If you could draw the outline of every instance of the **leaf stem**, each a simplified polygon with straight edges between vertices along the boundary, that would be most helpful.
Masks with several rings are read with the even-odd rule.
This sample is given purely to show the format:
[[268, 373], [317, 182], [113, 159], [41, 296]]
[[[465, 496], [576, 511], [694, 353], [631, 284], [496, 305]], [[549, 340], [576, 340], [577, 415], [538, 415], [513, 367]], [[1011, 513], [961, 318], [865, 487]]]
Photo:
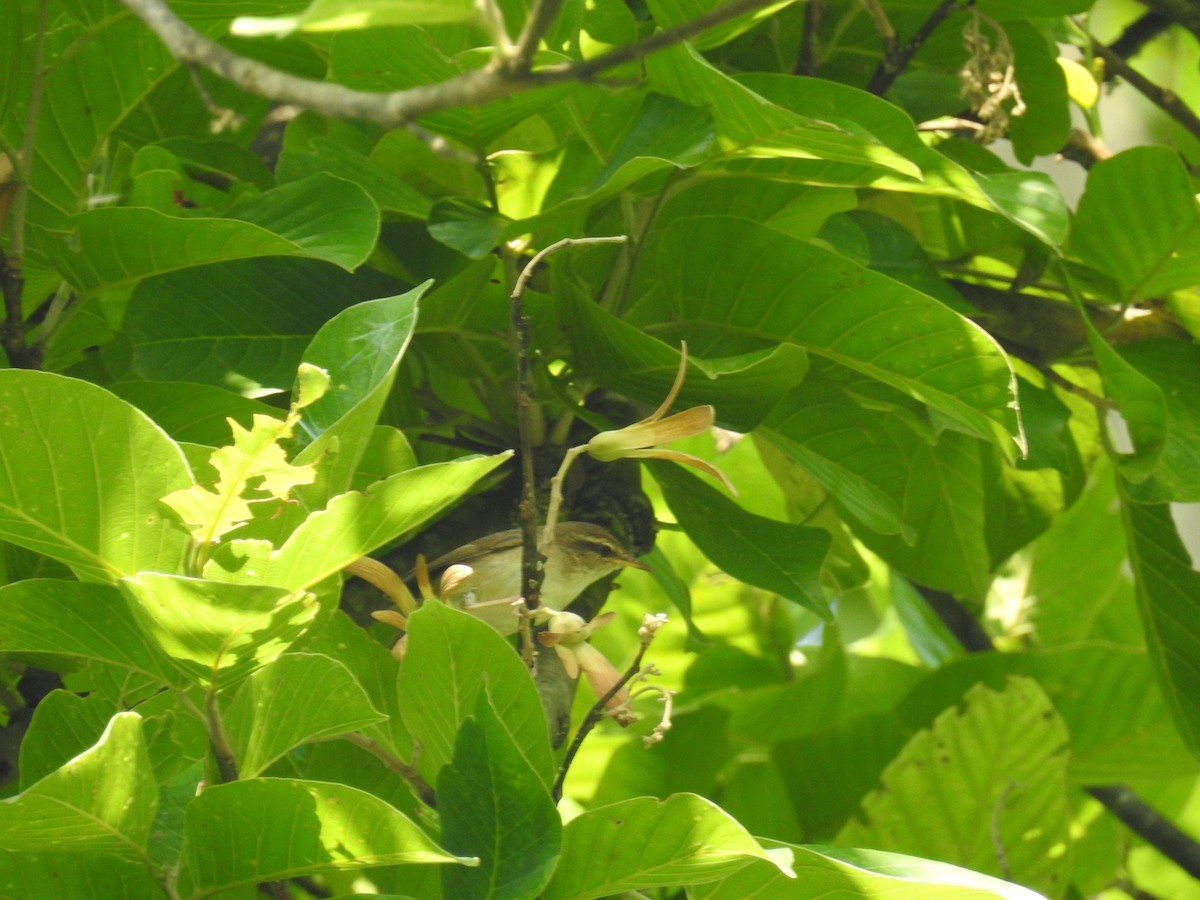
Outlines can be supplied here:
[[436, 808], [437, 804], [436, 794], [432, 786], [422, 778], [415, 766], [411, 765], [389, 751], [372, 739], [358, 733], [350, 733], [341, 736], [345, 740], [370, 753], [382, 762], [389, 769], [406, 781], [420, 800], [431, 808]]
[[929, 16], [914, 33], [911, 39], [902, 46], [897, 46], [893, 36], [890, 53], [885, 36], [885, 51], [879, 64], [868, 83], [866, 91], [882, 97], [902, 73], [920, 48], [956, 7], [960, 5], [961, 0], [942, 0]]

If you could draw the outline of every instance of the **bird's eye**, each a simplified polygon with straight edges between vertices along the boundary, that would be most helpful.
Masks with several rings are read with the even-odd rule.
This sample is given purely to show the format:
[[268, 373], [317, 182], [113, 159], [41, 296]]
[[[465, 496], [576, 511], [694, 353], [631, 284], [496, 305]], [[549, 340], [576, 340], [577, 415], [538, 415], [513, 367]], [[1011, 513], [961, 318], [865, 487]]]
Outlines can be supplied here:
[[599, 556], [609, 558], [616, 556], [616, 551], [610, 544], [596, 542], [591, 545], [594, 552]]

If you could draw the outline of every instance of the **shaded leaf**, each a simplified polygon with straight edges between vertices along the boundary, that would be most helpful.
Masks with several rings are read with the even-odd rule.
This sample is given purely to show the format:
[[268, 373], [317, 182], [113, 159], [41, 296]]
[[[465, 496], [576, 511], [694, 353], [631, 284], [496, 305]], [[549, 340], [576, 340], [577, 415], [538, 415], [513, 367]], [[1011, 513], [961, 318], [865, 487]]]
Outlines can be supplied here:
[[[897, 851], [937, 858], [996, 875], [1008, 872], [1021, 883], [1035, 886], [1049, 894], [1060, 894], [1066, 881], [1068, 860], [1057, 851], [1068, 844], [1069, 812], [1066, 777], [1068, 732], [1038, 684], [1031, 679], [1015, 675], [999, 693], [981, 685], [966, 692], [962, 711], [953, 708], [940, 715], [929, 730], [916, 734], [882, 775], [882, 788], [865, 799], [860, 814], [839, 834], [837, 843]], [[937, 809], [938, 816], [920, 815], [915, 811]]]
[[439, 603], [428, 604], [411, 617], [407, 650], [398, 683], [402, 717], [414, 740], [422, 746], [420, 767], [430, 780], [454, 757], [456, 737], [464, 721], [474, 713], [480, 692], [487, 691], [501, 728], [508, 733], [530, 769], [548, 789], [554, 774], [548, 728], [540, 699], [526, 666], [508, 643], [494, 629], [474, 617]]
[[705, 555], [723, 570], [745, 582], [775, 593], [803, 605], [827, 619], [831, 614], [820, 583], [821, 568], [830, 545], [830, 536], [825, 530], [776, 521], [747, 512], [696, 476], [668, 464], [654, 463], [652, 469], [669, 507], [682, 527]]
[[1009, 453], [1018, 430], [1013, 402], [1015, 386], [1011, 369], [1000, 347], [980, 328], [932, 298], [853, 263], [836, 254], [747, 221], [713, 216], [676, 221], [658, 236], [641, 267], [628, 320], [643, 329], [655, 322], [657, 334], [689, 339], [689, 347], [701, 356], [728, 356], [762, 349], [780, 342], [791, 343], [903, 391], [980, 436], [993, 440]]
[[[60, 252], [56, 260], [67, 278], [80, 290], [86, 292], [122, 286], [147, 277], [203, 264], [263, 256], [305, 256], [330, 262], [350, 271], [366, 260], [379, 234], [379, 210], [359, 186], [327, 175], [315, 175], [301, 181], [289, 183], [230, 207], [221, 218], [170, 216], [156, 210], [130, 207], [112, 207], [90, 210], [72, 219], [80, 250]], [[140, 240], [120, 240], [121, 234], [140, 234]]]
[[1195, 755], [1200, 756], [1200, 672], [1196, 665], [1200, 652], [1200, 576], [1192, 556], [1182, 542], [1170, 506], [1134, 503], [1122, 496], [1122, 510], [1137, 597], [1148, 648], [1155, 663], [1161, 690], [1167, 700], [1181, 737]]
[[446, 896], [505, 898], [535, 897], [549, 880], [558, 856], [562, 826], [560, 816], [540, 774], [531, 769], [523, 751], [491, 705], [487, 690], [477, 692], [473, 715], [462, 722], [455, 740], [454, 757], [438, 775], [438, 809], [444, 845], [453, 854], [479, 857], [479, 868], [451, 867], [442, 871]]

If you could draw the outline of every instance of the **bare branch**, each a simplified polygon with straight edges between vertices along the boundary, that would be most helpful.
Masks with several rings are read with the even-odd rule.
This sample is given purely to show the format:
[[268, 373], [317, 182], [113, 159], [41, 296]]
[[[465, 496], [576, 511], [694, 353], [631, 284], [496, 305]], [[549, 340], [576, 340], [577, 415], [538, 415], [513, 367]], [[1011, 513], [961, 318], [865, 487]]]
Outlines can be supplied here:
[[[688, 39], [713, 26], [749, 12], [775, 4], [779, 0], [734, 0], [696, 19], [585, 61], [542, 68], [536, 71], [511, 68], [501, 59], [438, 83], [385, 93], [368, 92], [288, 74], [230, 51], [197, 32], [175, 14], [160, 0], [122, 0], [123, 4], [145, 22], [180, 62], [198, 64], [237, 84], [242, 89], [278, 102], [296, 104], [330, 117], [361, 119], [389, 126], [409, 127], [413, 119], [428, 113], [452, 107], [483, 105], [522, 91], [556, 84], [591, 81], [601, 72]], [[535, 35], [526, 28], [530, 43]]]
[[1156, 84], [1136, 70], [1124, 59], [1095, 39], [1091, 39], [1091, 49], [1094, 54], [1103, 59], [1110, 72], [1121, 78], [1194, 136], [1200, 139], [1200, 117], [1173, 92]]
[[531, 68], [534, 56], [542, 39], [557, 15], [562, 5], [562, 0], [535, 0], [526, 22], [511, 55], [510, 64], [514, 71], [527, 71]]
[[918, 50], [962, 0], [942, 0], [908, 42], [891, 54], [886, 53], [873, 74], [867, 87], [868, 92], [881, 96], [887, 91], [907, 66]]

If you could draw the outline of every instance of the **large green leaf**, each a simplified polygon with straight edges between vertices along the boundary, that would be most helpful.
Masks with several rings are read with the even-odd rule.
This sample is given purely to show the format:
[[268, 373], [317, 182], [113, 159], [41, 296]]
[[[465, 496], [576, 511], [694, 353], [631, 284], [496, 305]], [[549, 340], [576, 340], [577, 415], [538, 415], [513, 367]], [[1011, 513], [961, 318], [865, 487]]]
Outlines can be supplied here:
[[220, 581], [252, 585], [263, 584], [286, 586], [290, 590], [304, 590], [341, 571], [345, 566], [410, 531], [415, 530], [464, 497], [477, 481], [507, 460], [510, 452], [488, 457], [473, 457], [453, 462], [427, 465], [395, 474], [361, 492], [354, 491], [336, 496], [324, 509], [310, 515], [277, 550], [263, 539], [234, 540], [219, 548], [205, 568], [206, 576]]
[[[144, 24], [129, 15], [99, 15], [89, 23], [81, 23], [55, 9], [49, 17], [45, 53], [47, 66], [37, 124], [29, 202], [29, 224], [58, 231], [66, 230], [69, 216], [83, 208], [89, 194], [110, 188], [107, 184], [89, 185], [86, 176], [115, 127], [156, 85], [179, 65], [162, 43], [147, 36]], [[26, 117], [27, 97], [19, 96], [0, 127], [8, 145], [19, 148]], [[36, 17], [28, 16], [24, 19], [31, 34]]]
[[232, 584], [144, 571], [119, 583], [139, 624], [191, 679], [210, 685], [219, 681], [225, 688], [278, 657], [309, 628], [321, 609], [313, 593], [260, 584]]
[[861, 541], [905, 574], [923, 584], [971, 597], [981, 596], [989, 583], [992, 566], [986, 534], [987, 499], [984, 492], [982, 457], [990, 448], [960, 433], [947, 430], [936, 436], [901, 403], [868, 409], [887, 395], [868, 396], [859, 381], [847, 380], [826, 366], [817, 371], [773, 410], [760, 434], [825, 487]]
[[143, 862], [106, 854], [59, 853], [27, 850], [18, 852], [3, 850], [0, 854], [0, 881], [6, 898], [46, 897], [103, 897], [107, 900], [162, 900], [162, 887]]
[[178, 571], [183, 564], [189, 540], [159, 508], [157, 500], [174, 490], [187, 487], [192, 479], [180, 448], [140, 411], [93, 384], [47, 373], [9, 369], [0, 373], [0, 537], [66, 563], [83, 580], [111, 582], [140, 570]]
[[542, 895], [543, 900], [588, 900], [628, 891], [697, 885], [726, 877], [754, 860], [769, 860], [767, 852], [729, 815], [709, 801], [695, 794], [675, 794], [662, 801], [646, 797], [632, 799], [586, 811], [568, 823], [563, 832], [562, 857], [551, 881]]
[[1048, 245], [1057, 246], [1066, 236], [1070, 214], [1059, 190], [1044, 173], [1006, 170], [1001, 174], [985, 175], [924, 144], [910, 116], [888, 101], [852, 86], [825, 79], [798, 77], [779, 73], [757, 72], [740, 75], [737, 80], [772, 102], [794, 112], [834, 124], [854, 133], [865, 132], [920, 168], [919, 178], [862, 164], [794, 159], [731, 163], [731, 167], [762, 176], [815, 184], [865, 185], [878, 189], [951, 198], [998, 214]]
[[386, 717], [373, 708], [363, 689], [344, 665], [328, 656], [310, 653], [297, 653], [284, 655], [250, 675], [239, 688], [224, 716], [224, 722], [230, 736], [240, 778], [254, 778], [290, 750], [303, 744], [359, 730], [382, 721]]
[[[788, 0], [780, 0], [772, 5], [768, 5], [736, 17], [704, 31], [689, 43], [700, 50], [706, 50], [723, 44], [758, 24], [787, 4]], [[720, 0], [649, 0], [647, 5], [660, 28], [676, 27], [699, 17], [722, 5]]]
[[1200, 211], [1188, 172], [1175, 152], [1165, 147], [1134, 147], [1094, 166], [1089, 175], [1072, 234], [1071, 249], [1087, 263], [1116, 279], [1124, 292], [1124, 299], [1129, 303], [1200, 283]]
[[363, 733], [397, 756], [406, 758], [412, 753], [412, 742], [402, 722], [397, 682], [399, 663], [387, 649], [339, 610], [326, 626], [313, 632], [294, 648], [298, 652], [323, 654], [336, 660], [344, 666], [367, 695], [371, 707], [386, 715], [385, 721], [364, 728]]
[[1006, 453], [1014, 451], [1012, 436], [1018, 433], [1012, 372], [1002, 350], [982, 329], [932, 298], [815, 245], [799, 241], [748, 220], [719, 217], [699, 217], [676, 221], [658, 236], [639, 269], [629, 321], [660, 336], [684, 338], [700, 356], [727, 356], [763, 349], [781, 342], [795, 344], [907, 393], [972, 432], [997, 442]]
[[793, 157], [851, 163], [920, 177], [919, 166], [867, 135], [850, 132], [776, 105], [719, 71], [685, 43], [651, 55], [644, 61], [654, 90], [690, 104], [705, 103], [716, 121], [718, 145], [726, 155], [753, 158]]
[[[637, 399], [657, 405], [670, 390], [679, 368], [679, 351], [638, 328], [604, 311], [599, 305], [569, 289], [560, 290], [559, 314], [573, 346], [575, 363], [581, 371]], [[803, 379], [808, 368], [806, 351], [788, 343], [768, 349], [720, 359], [689, 357], [689, 371], [694, 368], [702, 377], [688, 376], [680, 392], [681, 405], [713, 404], [719, 422], [742, 431], [754, 428], [782, 396]]]
[[110, 853], [144, 860], [147, 842], [157, 806], [157, 790], [142, 734], [142, 717], [128, 712], [114, 715], [99, 742], [0, 807], [0, 842], [7, 851], [93, 853]]
[[461, 861], [440, 848], [411, 821], [384, 801], [355, 788], [324, 782], [261, 778], [209, 786], [187, 807], [184, 864], [180, 877], [180, 896], [206, 895], [299, 876], [388, 865], [452, 863]]
[[688, 893], [697, 900], [743, 900], [749, 896], [759, 900], [800, 900], [811, 897], [882, 898], [889, 900], [1018, 900], [1042, 900], [1042, 896], [1027, 888], [948, 864], [895, 853], [839, 847], [787, 845], [774, 842], [763, 842], [774, 851], [791, 850], [794, 879], [767, 862], [755, 861], [733, 875], [712, 884], [692, 888]]
[[202, 266], [161, 276], [140, 283], [131, 297], [123, 330], [133, 345], [133, 368], [137, 374], [154, 381], [175, 380], [211, 384], [251, 396], [291, 389], [303, 352], [316, 332], [329, 318], [366, 297], [385, 297], [396, 293], [398, 283], [368, 271], [354, 277], [316, 260], [267, 258]]
[[111, 385], [110, 390], [117, 396], [143, 411], [176, 441], [215, 447], [226, 445], [230, 439], [230, 417], [249, 430], [255, 415], [274, 415], [281, 418], [283, 414], [281, 410], [211, 385], [170, 381], [128, 381]]
[[1069, 811], [1066, 779], [1068, 731], [1036, 681], [1017, 676], [1000, 693], [980, 684], [965, 695], [963, 710], [949, 709], [935, 720], [931, 728], [914, 736], [882, 776], [882, 787], [864, 800], [860, 814], [840, 834], [836, 843], [890, 850], [938, 859], [1017, 881], [1055, 895], [1062, 892], [1070, 860], [1060, 851], [1069, 844]]
[[462, 722], [455, 740], [454, 756], [438, 776], [438, 810], [445, 849], [461, 856], [479, 857], [479, 868], [451, 867], [442, 871], [446, 896], [494, 898], [500, 900], [536, 897], [549, 880], [558, 857], [563, 823], [541, 775], [533, 770], [515, 736], [497, 714], [486, 690], [477, 692], [473, 715]]
[[1171, 506], [1138, 504], [1122, 496], [1122, 510], [1139, 607], [1148, 647], [1156, 666], [1161, 689], [1170, 707], [1180, 734], [1193, 753], [1200, 757], [1200, 672], [1195, 664], [1200, 657], [1200, 576], [1190, 553], [1181, 541]]
[[548, 787], [555, 772], [543, 707], [527, 668], [512, 648], [493, 628], [476, 618], [435, 602], [419, 610], [410, 620], [408, 647], [399, 677], [400, 706], [405, 725], [421, 748], [420, 767], [430, 780], [454, 757], [456, 737], [464, 721], [474, 714], [479, 694], [486, 691], [503, 730], [507, 732], [530, 770]]
[[110, 699], [97, 693], [84, 697], [67, 690], [55, 689], [38, 702], [20, 745], [19, 772], [21, 789], [26, 790], [96, 744], [107, 727], [116, 710]]
[[736, 578], [802, 604], [827, 619], [831, 614], [820, 581], [821, 569], [830, 545], [829, 533], [821, 529], [776, 521], [748, 512], [697, 477], [672, 464], [656, 463], [653, 469], [655, 478], [662, 488], [665, 500], [682, 528], [711, 561]]
[[417, 219], [426, 218], [430, 209], [430, 201], [415, 188], [388, 167], [375, 163], [346, 144], [320, 136], [314, 136], [309, 139], [304, 149], [287, 146], [280, 155], [275, 170], [275, 178], [281, 184], [306, 178], [321, 172], [353, 183], [366, 191], [383, 212], [397, 213]]
[[319, 400], [305, 408], [299, 428], [311, 442], [296, 458], [296, 464], [317, 463], [317, 483], [299, 492], [299, 499], [310, 508], [320, 508], [333, 496], [348, 490], [394, 381], [402, 357], [412, 336], [417, 318], [417, 303], [431, 282], [426, 283], [402, 295], [356, 304], [324, 324], [304, 353], [304, 362], [323, 368], [330, 376], [330, 388]]
[[178, 676], [160, 649], [137, 624], [117, 590], [112, 586], [47, 579], [19, 581], [0, 588], [0, 651], [45, 654], [87, 661], [99, 661], [163, 683], [178, 682]]
[[1146, 480], [1125, 485], [1128, 496], [1138, 502], [1200, 502], [1200, 407], [1193, 387], [1200, 382], [1200, 349], [1195, 344], [1174, 340], [1145, 340], [1121, 348], [1123, 360], [1155, 384], [1161, 392], [1166, 412], [1166, 433], [1161, 455], [1157, 458], [1153, 473]]
[[[265, 256], [304, 256], [333, 263], [349, 271], [366, 261], [379, 234], [379, 211], [369, 196], [358, 185], [320, 173], [277, 188], [230, 207], [222, 217], [174, 217], [149, 208], [101, 208], [82, 213], [73, 219], [79, 249], [58, 253], [57, 262], [67, 279], [83, 293], [127, 285], [147, 277], [209, 263]], [[122, 234], [139, 234], [140, 240], [121, 240]]]

